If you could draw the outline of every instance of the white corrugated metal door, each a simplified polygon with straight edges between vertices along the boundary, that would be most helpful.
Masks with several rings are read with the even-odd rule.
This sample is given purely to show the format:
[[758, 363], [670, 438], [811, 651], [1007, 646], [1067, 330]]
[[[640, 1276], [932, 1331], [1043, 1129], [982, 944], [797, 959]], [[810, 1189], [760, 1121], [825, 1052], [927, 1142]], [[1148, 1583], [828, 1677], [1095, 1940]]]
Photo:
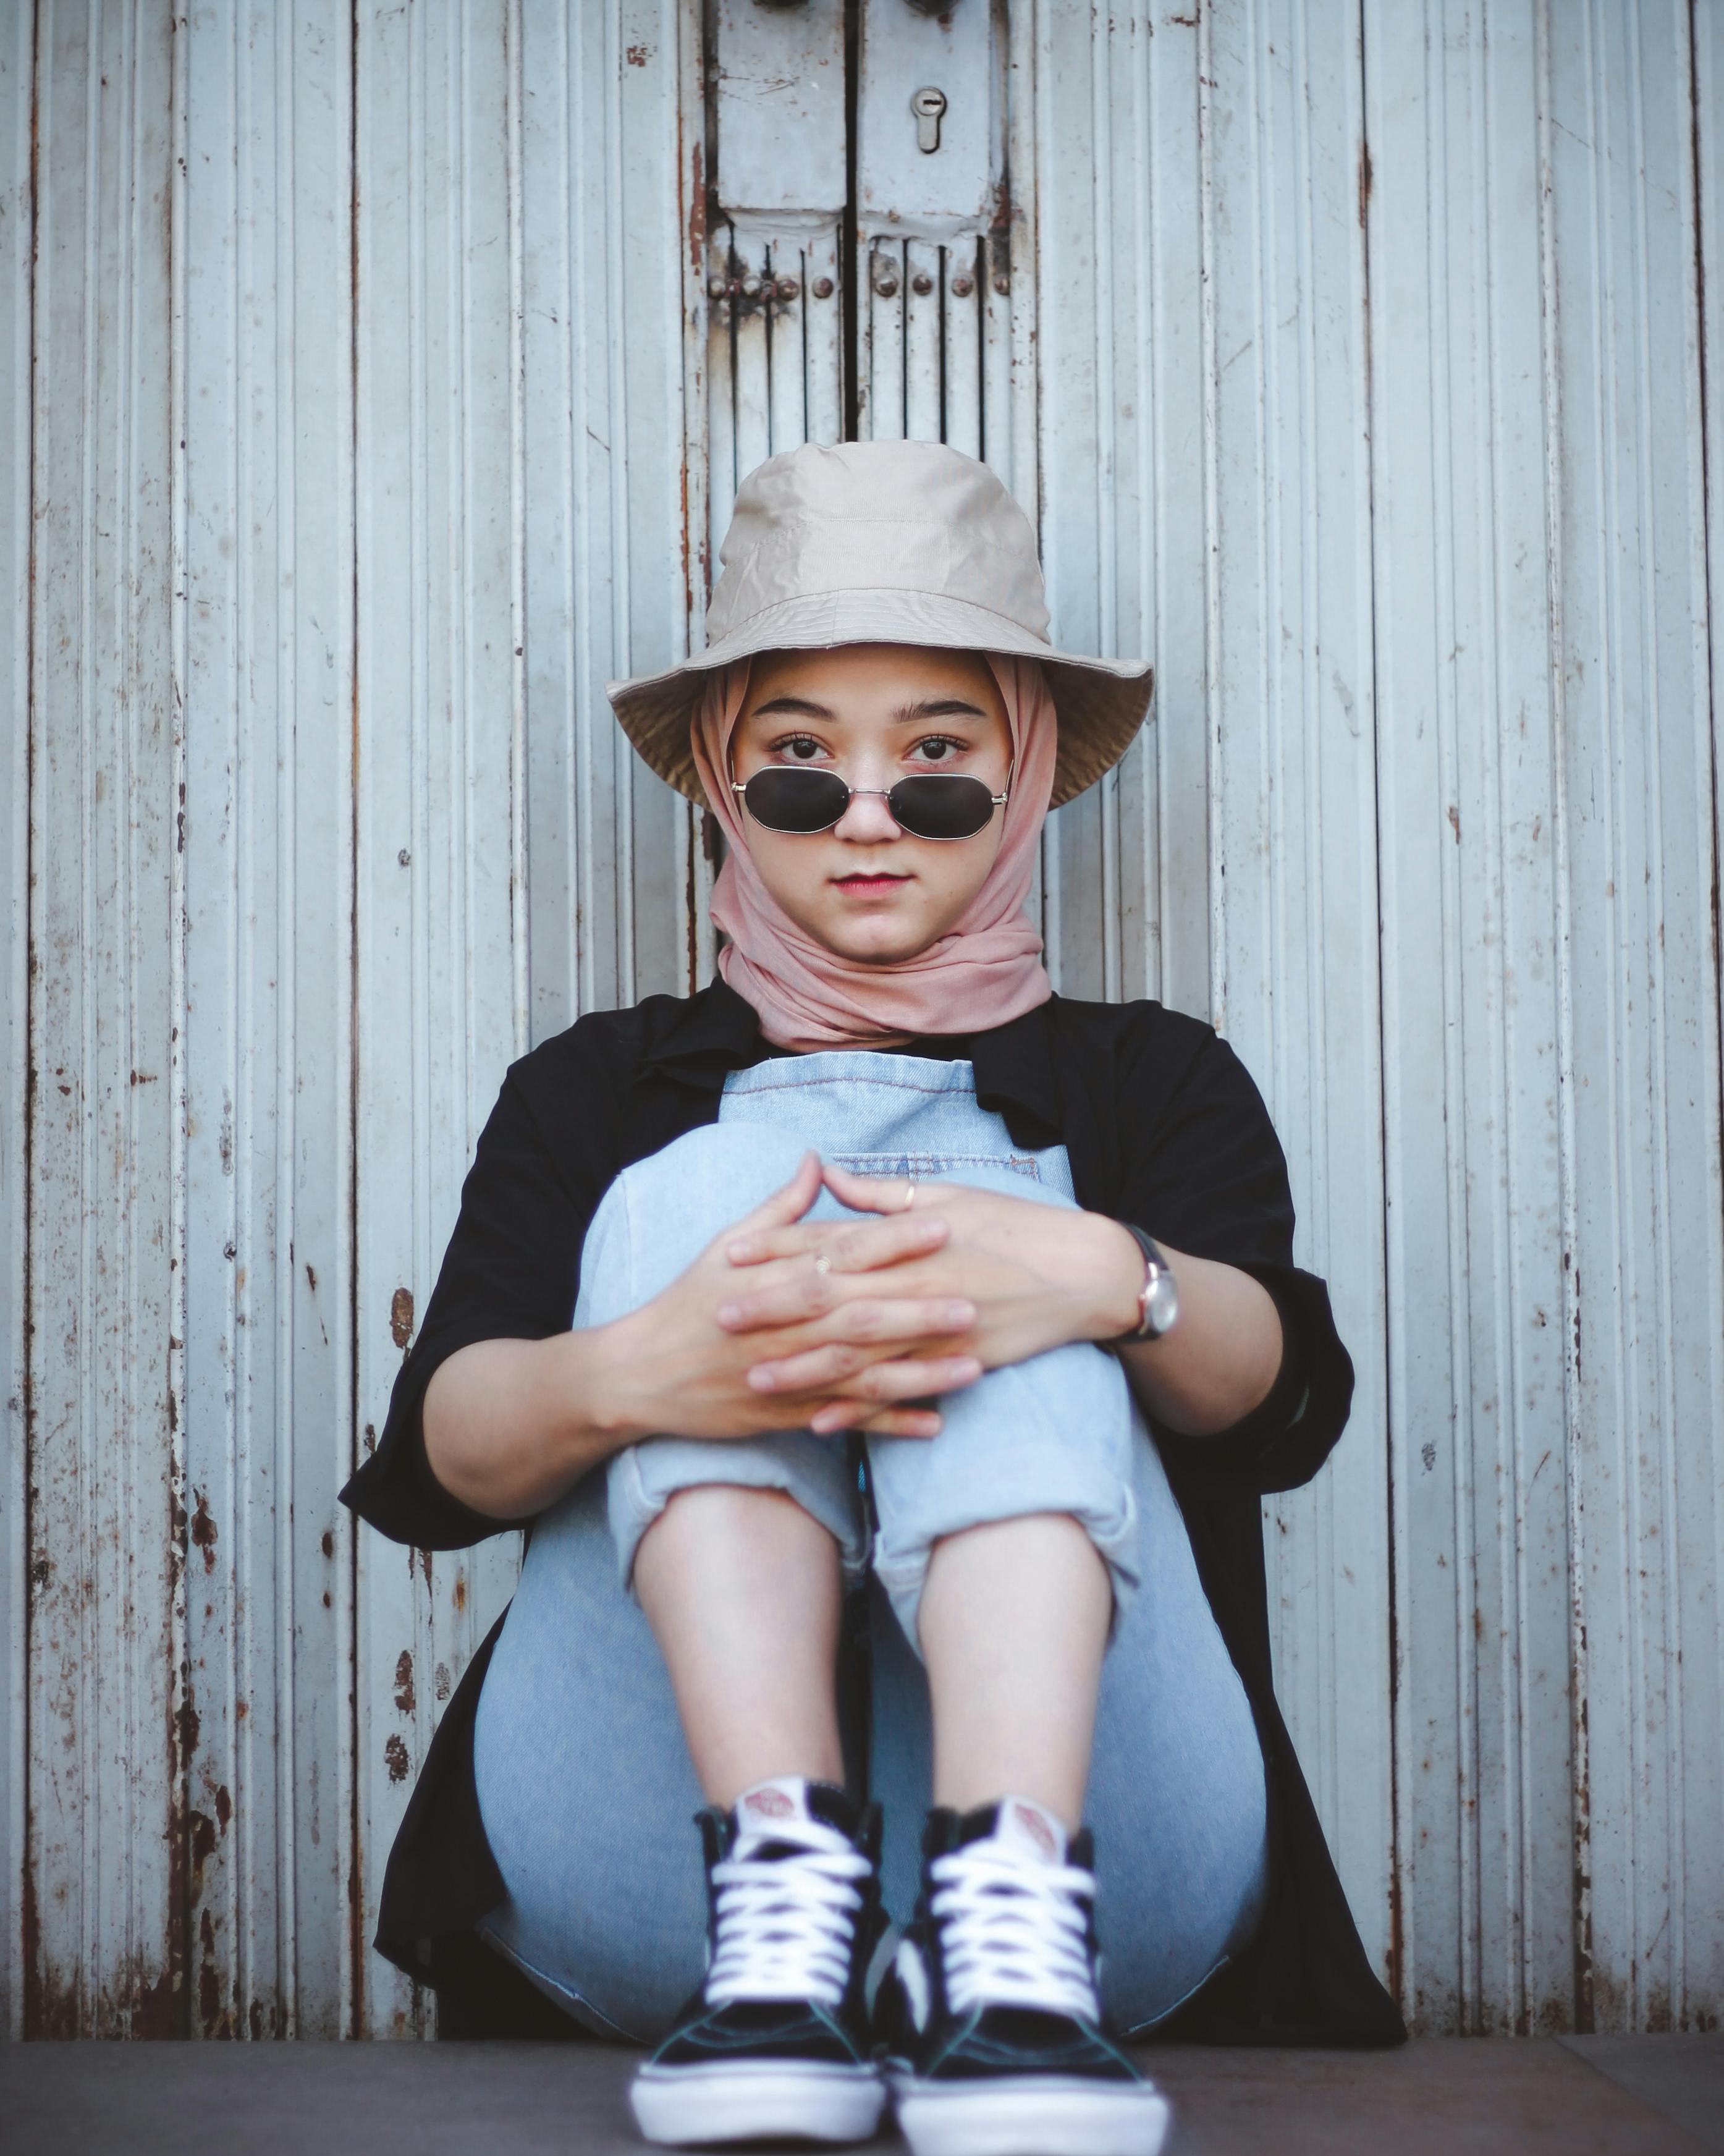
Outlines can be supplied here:
[[1050, 824], [1036, 898], [1063, 990], [1164, 999], [1215, 1018], [1262, 1084], [1290, 1154], [1305, 1261], [1327, 1275], [1360, 1376], [1353, 1424], [1323, 1476], [1265, 1512], [1281, 1692], [1370, 1953], [1427, 2030], [1709, 2026], [1724, 2010], [1724, 1244], [1717, 930], [1724, 17], [1719, 1], [1192, 0], [1185, 6], [734, 1], [225, 1], [177, 18], [161, 0], [39, 0], [0, 34], [0, 671], [11, 694], [0, 844], [9, 928], [0, 987], [0, 1354], [4, 1356], [0, 2017], [13, 2033], [423, 2033], [429, 2006], [367, 1950], [384, 1856], [444, 1701], [511, 1586], [516, 1548], [433, 1556], [353, 1533], [334, 1497], [371, 1438], [434, 1276], [473, 1142], [509, 1058], [588, 1010], [706, 978], [708, 842], [613, 727], [603, 685], [686, 649], [739, 475], [773, 449], [850, 434], [940, 435], [992, 461], [1039, 520], [1060, 640], [1156, 660], [1157, 719], [1118, 771]]

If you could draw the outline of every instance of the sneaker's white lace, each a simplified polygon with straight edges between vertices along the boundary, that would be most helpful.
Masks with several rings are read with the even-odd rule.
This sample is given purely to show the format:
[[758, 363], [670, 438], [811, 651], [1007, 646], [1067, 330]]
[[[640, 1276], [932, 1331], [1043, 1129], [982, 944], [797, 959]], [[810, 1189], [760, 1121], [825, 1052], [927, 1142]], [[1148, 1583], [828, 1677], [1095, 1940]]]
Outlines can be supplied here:
[[1086, 1938], [1086, 1904], [1094, 1896], [1094, 1876], [1074, 1865], [1034, 1865], [983, 1840], [931, 1861], [931, 1871], [947, 2000], [957, 2013], [979, 2004], [1024, 2006], [1096, 2020], [1100, 2010]]
[[769, 1858], [736, 1854], [713, 1867], [716, 1895], [715, 1945], [704, 1988], [706, 1999], [715, 2006], [735, 2000], [804, 1999], [834, 2007], [841, 2001], [849, 1975], [854, 1918], [863, 1902], [856, 1885], [870, 1872], [870, 1861], [834, 1830], [830, 1846], [782, 1851]]

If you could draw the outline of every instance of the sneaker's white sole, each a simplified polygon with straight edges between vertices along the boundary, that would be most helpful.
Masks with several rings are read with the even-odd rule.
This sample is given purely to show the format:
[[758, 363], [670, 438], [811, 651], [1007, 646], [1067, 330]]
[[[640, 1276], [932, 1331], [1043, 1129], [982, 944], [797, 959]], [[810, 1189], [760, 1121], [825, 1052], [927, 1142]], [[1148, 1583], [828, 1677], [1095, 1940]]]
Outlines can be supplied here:
[[865, 2140], [875, 2133], [885, 2102], [885, 2089], [879, 2075], [870, 2067], [751, 2060], [689, 2067], [644, 2066], [638, 2071], [629, 2093], [636, 2121], [648, 2141], [675, 2146], [777, 2138], [800, 2138], [834, 2143]]
[[1063, 2081], [1047, 2076], [1023, 2076], [974, 2083], [921, 2082], [905, 2075], [892, 2076], [898, 2123], [915, 2156], [1159, 2156], [1171, 2120], [1170, 2103], [1149, 2084], [1101, 2087], [1080, 2078]]

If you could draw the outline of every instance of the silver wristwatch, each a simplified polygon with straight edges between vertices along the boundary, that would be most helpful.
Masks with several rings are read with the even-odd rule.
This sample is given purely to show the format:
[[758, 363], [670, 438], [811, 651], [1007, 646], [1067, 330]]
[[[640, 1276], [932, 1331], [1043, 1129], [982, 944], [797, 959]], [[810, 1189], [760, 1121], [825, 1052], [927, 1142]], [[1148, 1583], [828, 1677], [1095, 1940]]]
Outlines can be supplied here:
[[1162, 1250], [1147, 1234], [1127, 1221], [1120, 1223], [1140, 1245], [1145, 1260], [1145, 1280], [1138, 1296], [1139, 1321], [1137, 1326], [1119, 1336], [1114, 1344], [1158, 1339], [1166, 1334], [1177, 1321], [1179, 1307], [1178, 1286]]

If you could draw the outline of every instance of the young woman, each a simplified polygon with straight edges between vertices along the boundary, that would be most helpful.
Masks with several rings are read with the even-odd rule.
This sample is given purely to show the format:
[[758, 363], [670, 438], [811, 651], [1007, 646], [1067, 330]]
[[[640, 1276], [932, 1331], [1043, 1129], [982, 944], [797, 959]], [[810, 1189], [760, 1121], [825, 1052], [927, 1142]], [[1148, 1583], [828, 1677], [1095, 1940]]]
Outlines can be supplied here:
[[1148, 670], [1052, 651], [1030, 526], [986, 468], [936, 444], [872, 444], [775, 458], [741, 489], [702, 654], [668, 675], [613, 688], [618, 716], [649, 764], [712, 810], [730, 850], [713, 898], [722, 980], [695, 997], [588, 1017], [514, 1066], [480, 1147], [438, 1287], [351, 1502], [386, 1533], [437, 1548], [531, 1522], [520, 1591], [446, 1716], [391, 1862], [378, 1944], [406, 1968], [449, 1983], [475, 1937], [589, 2031], [656, 2045], [633, 2088], [642, 2130], [657, 2142], [869, 2136], [890, 2091], [916, 2156], [1152, 2156], [1167, 2107], [1116, 2041], [1165, 2022], [1262, 2037], [1395, 2041], [1402, 2030], [1354, 1934], [1270, 1690], [1258, 1500], [1316, 1472], [1345, 1423], [1352, 1379], [1321, 1283], [1292, 1267], [1285, 1168], [1255, 1089], [1210, 1029], [1149, 1004], [1108, 1008], [1054, 998], [1025, 906], [1044, 816], [1117, 760], [1147, 708]]

